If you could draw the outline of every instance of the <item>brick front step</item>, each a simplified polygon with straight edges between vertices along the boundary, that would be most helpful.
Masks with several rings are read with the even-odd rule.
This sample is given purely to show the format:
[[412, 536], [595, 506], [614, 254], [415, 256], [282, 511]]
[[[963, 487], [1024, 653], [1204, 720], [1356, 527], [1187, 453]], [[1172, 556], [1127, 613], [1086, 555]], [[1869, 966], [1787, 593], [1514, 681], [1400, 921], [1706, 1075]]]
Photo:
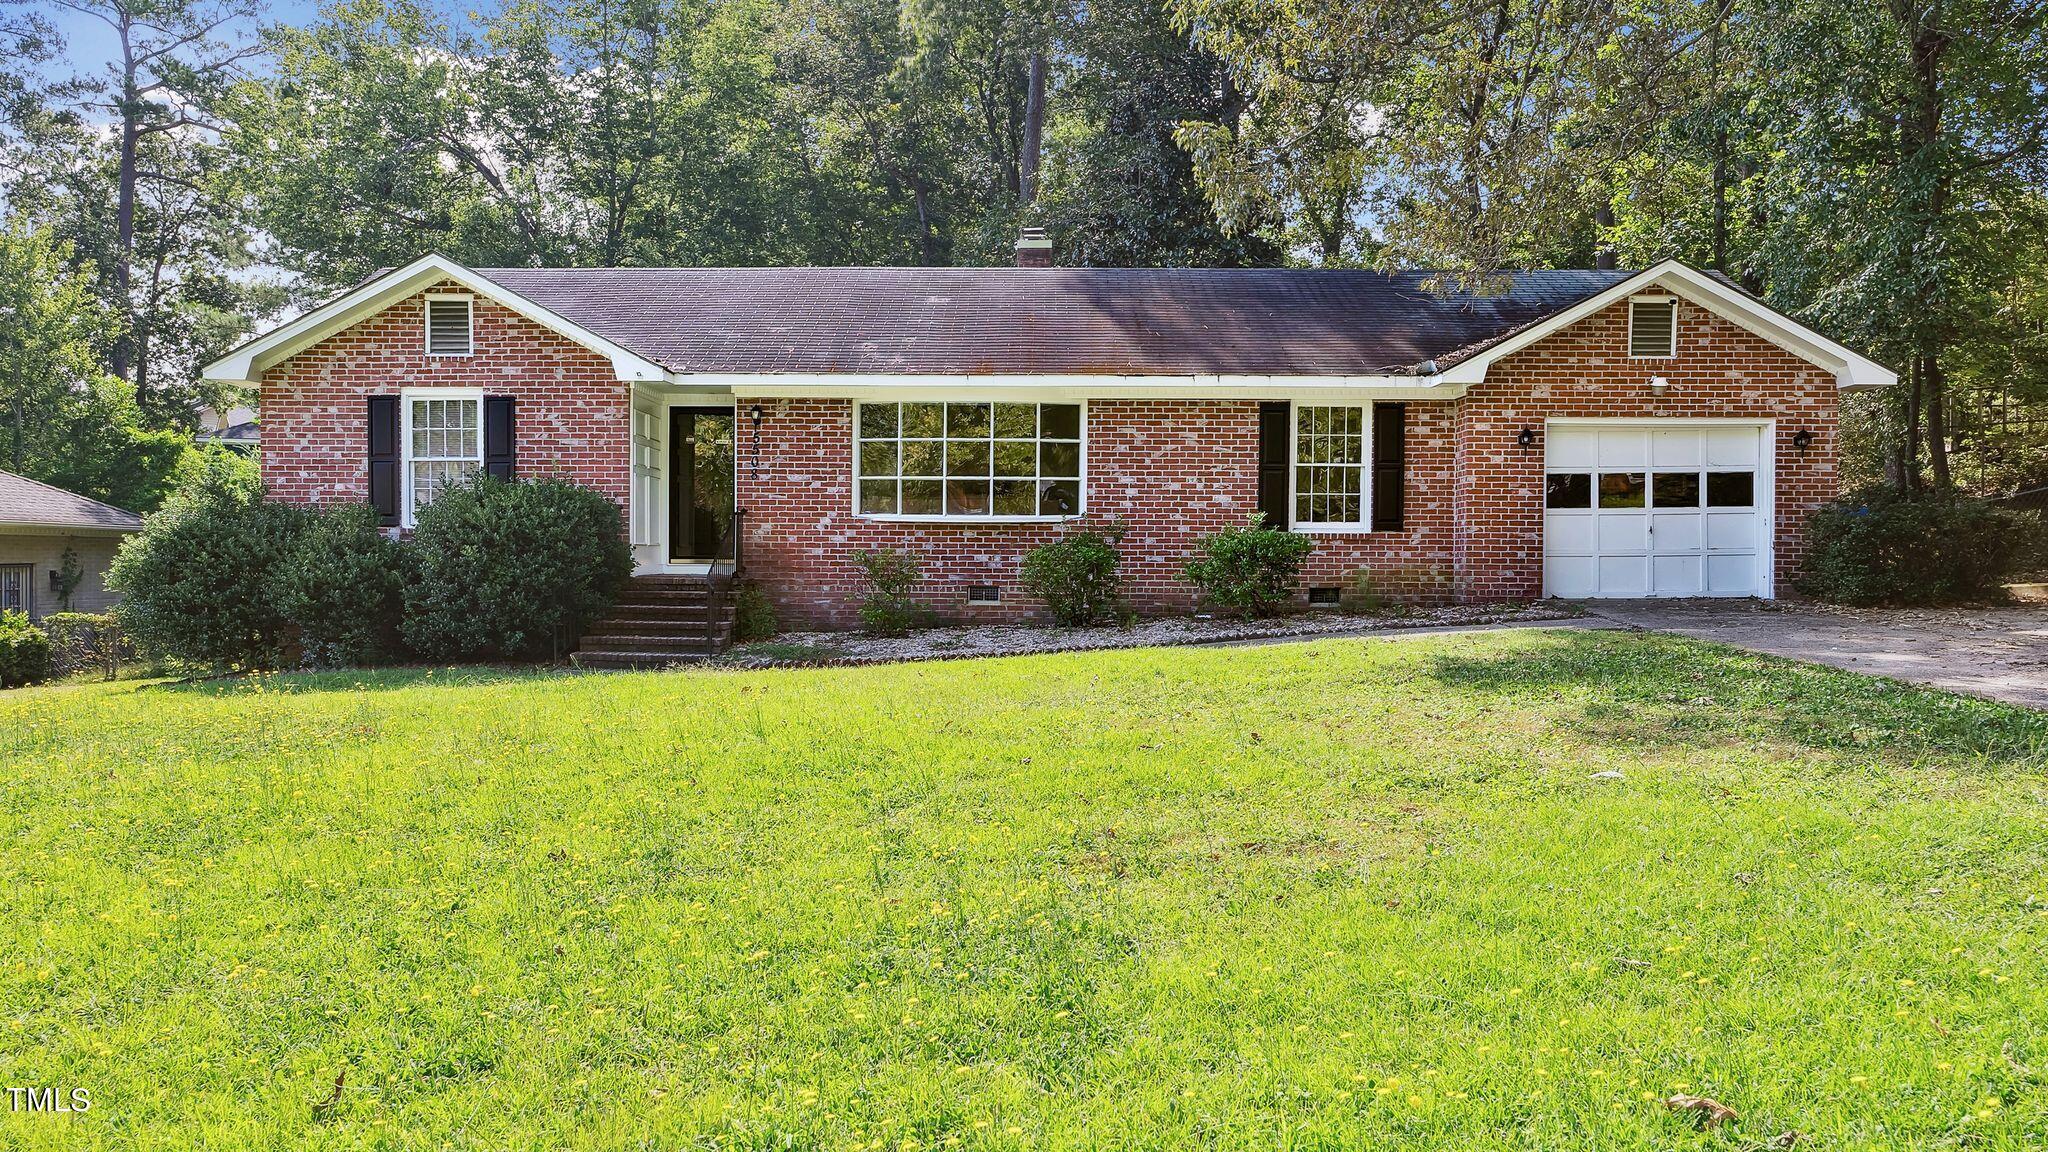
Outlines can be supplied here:
[[588, 627], [573, 660], [579, 667], [598, 669], [651, 668], [701, 661], [731, 645], [735, 611], [728, 597], [713, 616], [711, 591], [702, 576], [650, 576], [633, 578], [622, 590], [610, 614]]
[[725, 630], [721, 629], [717, 639], [707, 638], [701, 631], [654, 634], [611, 634], [587, 637], [578, 650], [613, 652], [691, 652], [707, 654], [723, 649], [726, 639]]
[[579, 650], [571, 656], [572, 663], [579, 668], [593, 670], [656, 670], [677, 665], [696, 663], [709, 658], [707, 653], [652, 653]]
[[586, 636], [627, 633], [634, 634], [655, 634], [687, 631], [702, 634], [710, 617], [709, 607], [703, 606], [665, 610], [648, 609], [640, 606], [623, 606], [586, 629]]

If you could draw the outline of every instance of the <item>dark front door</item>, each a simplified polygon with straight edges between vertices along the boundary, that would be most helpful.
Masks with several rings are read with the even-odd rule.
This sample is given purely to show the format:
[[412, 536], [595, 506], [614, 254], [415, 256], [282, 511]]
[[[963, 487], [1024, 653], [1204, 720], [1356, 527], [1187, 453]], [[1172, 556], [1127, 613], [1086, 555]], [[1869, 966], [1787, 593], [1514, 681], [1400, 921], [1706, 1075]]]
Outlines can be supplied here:
[[734, 448], [735, 415], [732, 407], [678, 407], [670, 409], [669, 450], [669, 559], [679, 562], [702, 562], [730, 555], [726, 540], [731, 525], [734, 502], [735, 459]]

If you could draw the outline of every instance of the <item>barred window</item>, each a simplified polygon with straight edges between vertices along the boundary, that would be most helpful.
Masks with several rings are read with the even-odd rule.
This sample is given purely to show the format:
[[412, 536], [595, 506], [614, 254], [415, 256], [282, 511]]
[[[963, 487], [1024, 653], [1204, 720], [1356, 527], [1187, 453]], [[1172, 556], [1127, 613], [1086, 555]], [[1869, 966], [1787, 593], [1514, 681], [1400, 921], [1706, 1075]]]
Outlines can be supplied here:
[[1049, 518], [1077, 516], [1083, 511], [1082, 405], [1076, 404], [961, 402], [886, 402], [858, 404], [856, 478], [858, 508], [862, 515], [928, 518]]

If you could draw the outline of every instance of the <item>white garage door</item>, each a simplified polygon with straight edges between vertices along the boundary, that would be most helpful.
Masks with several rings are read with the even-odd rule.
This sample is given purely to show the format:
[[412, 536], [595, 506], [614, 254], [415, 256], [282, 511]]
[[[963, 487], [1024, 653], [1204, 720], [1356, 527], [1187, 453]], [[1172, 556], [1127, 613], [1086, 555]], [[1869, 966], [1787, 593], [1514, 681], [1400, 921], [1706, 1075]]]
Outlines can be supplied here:
[[1550, 424], [1546, 431], [1545, 526], [1545, 594], [1565, 598], [1767, 596], [1770, 477], [1763, 451], [1763, 427], [1674, 420], [1630, 425]]

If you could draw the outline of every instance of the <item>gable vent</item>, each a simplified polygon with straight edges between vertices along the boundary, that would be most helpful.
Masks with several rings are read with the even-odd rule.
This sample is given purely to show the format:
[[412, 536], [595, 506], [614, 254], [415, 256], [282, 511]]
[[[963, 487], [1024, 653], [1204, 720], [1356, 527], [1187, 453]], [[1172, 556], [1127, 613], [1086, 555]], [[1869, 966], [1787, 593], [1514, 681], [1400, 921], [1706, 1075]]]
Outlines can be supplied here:
[[1675, 354], [1675, 301], [1668, 298], [1637, 298], [1630, 301], [1630, 319], [1629, 336], [1630, 356], [1634, 358], [1672, 358]]
[[427, 354], [439, 356], [466, 356], [472, 354], [472, 300], [466, 296], [443, 296], [427, 298]]

